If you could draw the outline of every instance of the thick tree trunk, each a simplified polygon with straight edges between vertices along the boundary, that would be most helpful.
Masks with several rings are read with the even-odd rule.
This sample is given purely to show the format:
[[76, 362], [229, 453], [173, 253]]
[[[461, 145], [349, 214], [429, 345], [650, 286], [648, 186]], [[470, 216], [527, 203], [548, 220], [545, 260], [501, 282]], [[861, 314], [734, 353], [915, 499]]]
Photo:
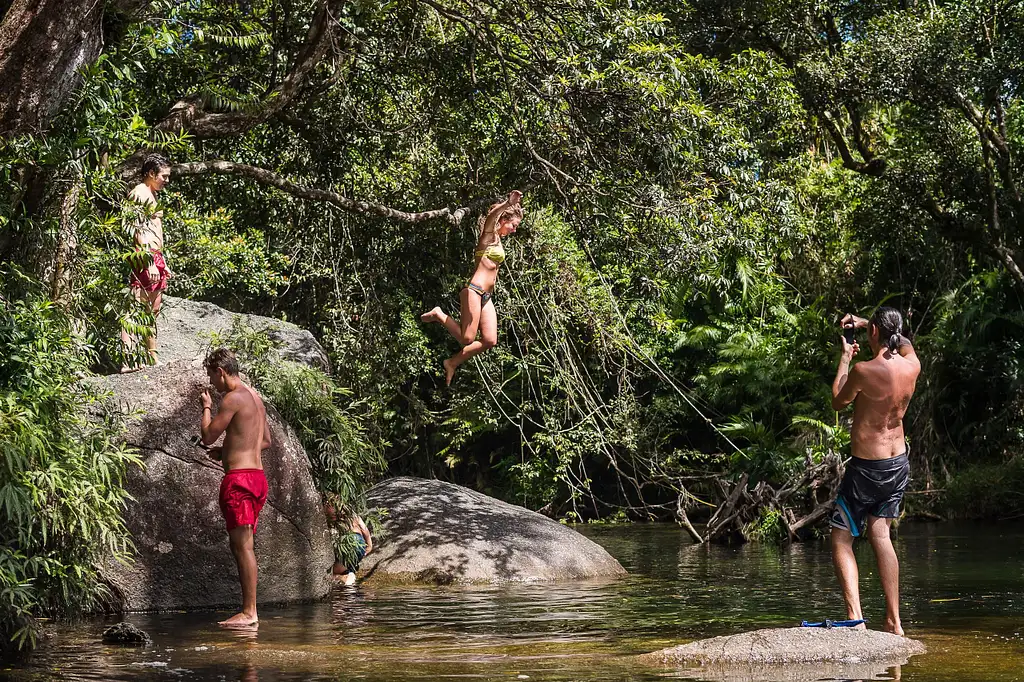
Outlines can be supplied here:
[[0, 22], [0, 136], [42, 131], [79, 82], [81, 68], [95, 60], [102, 50], [102, 18], [105, 3], [76, 0], [13, 0]]
[[148, 0], [111, 0], [107, 1], [55, 0], [0, 0], [0, 137], [21, 133], [36, 133], [45, 130], [49, 122], [80, 82], [82, 68], [99, 58], [104, 46], [103, 25], [105, 16], [131, 14], [146, 6]]

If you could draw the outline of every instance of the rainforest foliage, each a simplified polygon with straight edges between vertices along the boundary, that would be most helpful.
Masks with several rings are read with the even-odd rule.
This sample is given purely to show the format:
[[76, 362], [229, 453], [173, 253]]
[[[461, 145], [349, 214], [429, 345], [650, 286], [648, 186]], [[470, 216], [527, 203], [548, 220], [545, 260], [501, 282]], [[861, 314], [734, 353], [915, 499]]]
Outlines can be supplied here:
[[[146, 153], [159, 150], [174, 162], [172, 184], [160, 195], [172, 278], [169, 293], [287, 319], [312, 330], [332, 357], [331, 395], [307, 394], [296, 418], [345, 425], [328, 454], [343, 473], [333, 484], [353, 494], [369, 481], [361, 465], [383, 452], [389, 471], [452, 479], [563, 519], [708, 518], [733, 485], [782, 487], [830, 457], [848, 454], [848, 412], [836, 416], [829, 403], [841, 313], [866, 314], [882, 302], [905, 310], [924, 369], [907, 420], [917, 507], [942, 514], [1020, 514], [1019, 494], [994, 508], [972, 492], [996, 486], [1002, 471], [1019, 472], [1023, 431], [1024, 169], [1024, 5], [1014, 0], [634, 0], [112, 1], [102, 5], [14, 0], [5, 4], [0, 45], [0, 288], [4, 350], [46, 346], [46, 353], [0, 359], [3, 457], [0, 511], [16, 525], [0, 558], [0, 607], [6, 613], [59, 613], [88, 603], [91, 588], [66, 593], [47, 567], [52, 559], [91, 585], [81, 554], [117, 538], [118, 473], [128, 460], [101, 429], [84, 439], [57, 428], [87, 396], [69, 388], [56, 403], [34, 380], [71, 382], [75, 372], [108, 372], [123, 361], [118, 334], [154, 324], [126, 292], [132, 247], [125, 196]], [[453, 313], [470, 268], [479, 211], [514, 187], [525, 191], [526, 220], [513, 238], [496, 288], [499, 346], [463, 366], [449, 390], [440, 368], [455, 344], [439, 326], [422, 326], [418, 315], [438, 304]], [[90, 479], [99, 496], [83, 502], [63, 483], [44, 498], [26, 493], [54, 465]], [[786, 537], [784, 510], [767, 505], [748, 527], [747, 537]], [[78, 524], [32, 525], [72, 503], [89, 517]], [[33, 12], [64, 12], [43, 43]], [[811, 489], [796, 491], [788, 505], [808, 510], [819, 501]], [[106, 457], [107, 474], [78, 468], [83, 457]], [[38, 429], [31, 442], [10, 429]], [[40, 43], [59, 47], [37, 60]]]

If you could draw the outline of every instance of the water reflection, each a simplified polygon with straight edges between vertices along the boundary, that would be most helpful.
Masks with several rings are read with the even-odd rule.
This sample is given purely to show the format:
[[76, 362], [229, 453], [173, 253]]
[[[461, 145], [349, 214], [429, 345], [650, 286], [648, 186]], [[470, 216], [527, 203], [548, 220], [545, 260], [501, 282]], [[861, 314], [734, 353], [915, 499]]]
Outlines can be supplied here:
[[241, 641], [255, 641], [259, 635], [259, 628], [222, 628], [223, 632], [229, 637]]
[[881, 680], [902, 680], [901, 666], [885, 666], [878, 664], [816, 664], [814, 665], [793, 665], [771, 668], [761, 667], [744, 670], [733, 667], [729, 669], [710, 669], [683, 671], [684, 679], [691, 679], [709, 682], [817, 682], [822, 680], [848, 682], [871, 682]]
[[[463, 587], [338, 588], [329, 602], [285, 608], [260, 608], [261, 625], [257, 631], [221, 630], [217, 613], [135, 614], [127, 619], [151, 634], [155, 645], [147, 649], [121, 649], [100, 644], [100, 633], [112, 621], [101, 619], [58, 629], [58, 634], [26, 668], [0, 672], [0, 679], [21, 681], [54, 679], [81, 680], [365, 680], [369, 682], [459, 678], [509, 680], [649, 682], [666, 679], [735, 679], [706, 677], [710, 672], [638, 669], [630, 657], [697, 638], [834, 617], [843, 611], [826, 544], [813, 542], [788, 548], [695, 546], [673, 526], [584, 527], [632, 572], [628, 579], [561, 584]], [[834, 669], [832, 679], [995, 682], [1019, 681], [1024, 657], [1019, 616], [1024, 590], [1017, 558], [1024, 547], [1024, 531], [944, 525], [903, 528], [895, 544], [901, 559], [905, 626], [930, 649], [901, 668]], [[869, 547], [861, 547], [862, 595], [868, 622], [880, 622], [884, 606]]]

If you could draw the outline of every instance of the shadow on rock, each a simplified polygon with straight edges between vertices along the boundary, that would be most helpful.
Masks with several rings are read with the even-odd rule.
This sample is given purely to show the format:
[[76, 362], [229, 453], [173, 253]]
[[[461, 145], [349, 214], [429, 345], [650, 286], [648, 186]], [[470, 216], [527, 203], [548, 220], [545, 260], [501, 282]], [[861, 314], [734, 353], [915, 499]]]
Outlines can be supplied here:
[[461, 583], [486, 583], [573, 580], [625, 575], [624, 569], [600, 546], [573, 530], [536, 513], [459, 486], [434, 480], [401, 477], [378, 484], [367, 493], [369, 506], [387, 508], [386, 522], [387, 536], [364, 561], [361, 572], [365, 581], [381, 583], [395, 582], [440, 584]]

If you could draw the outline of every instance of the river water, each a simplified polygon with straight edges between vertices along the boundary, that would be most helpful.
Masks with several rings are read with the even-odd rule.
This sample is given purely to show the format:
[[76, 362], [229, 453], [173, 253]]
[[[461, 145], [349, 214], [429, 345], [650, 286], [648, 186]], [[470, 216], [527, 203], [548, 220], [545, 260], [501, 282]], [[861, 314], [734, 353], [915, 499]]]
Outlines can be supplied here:
[[[365, 680], [373, 682], [416, 680], [650, 681], [668, 679], [696, 679], [693, 673], [636, 666], [633, 655], [708, 636], [845, 616], [824, 540], [781, 548], [752, 545], [737, 547], [694, 547], [676, 527], [667, 525], [581, 527], [581, 531], [606, 547], [630, 573], [628, 579], [567, 584], [540, 584], [494, 587], [388, 588], [339, 588], [328, 603], [262, 610], [259, 632], [242, 634], [219, 629], [214, 622], [229, 612], [137, 614], [126, 618], [152, 635], [155, 644], [146, 648], [109, 647], [98, 642], [103, 628], [117, 619], [96, 619], [59, 627], [27, 665], [0, 671], [1, 680], [209, 680], [274, 682], [280, 680]], [[895, 543], [901, 560], [903, 620], [907, 634], [923, 641], [930, 650], [904, 666], [877, 670], [876, 679], [941, 682], [1024, 682], [1024, 527], [953, 524], [903, 524]], [[869, 545], [858, 546], [866, 619], [881, 624], [884, 604]]]

